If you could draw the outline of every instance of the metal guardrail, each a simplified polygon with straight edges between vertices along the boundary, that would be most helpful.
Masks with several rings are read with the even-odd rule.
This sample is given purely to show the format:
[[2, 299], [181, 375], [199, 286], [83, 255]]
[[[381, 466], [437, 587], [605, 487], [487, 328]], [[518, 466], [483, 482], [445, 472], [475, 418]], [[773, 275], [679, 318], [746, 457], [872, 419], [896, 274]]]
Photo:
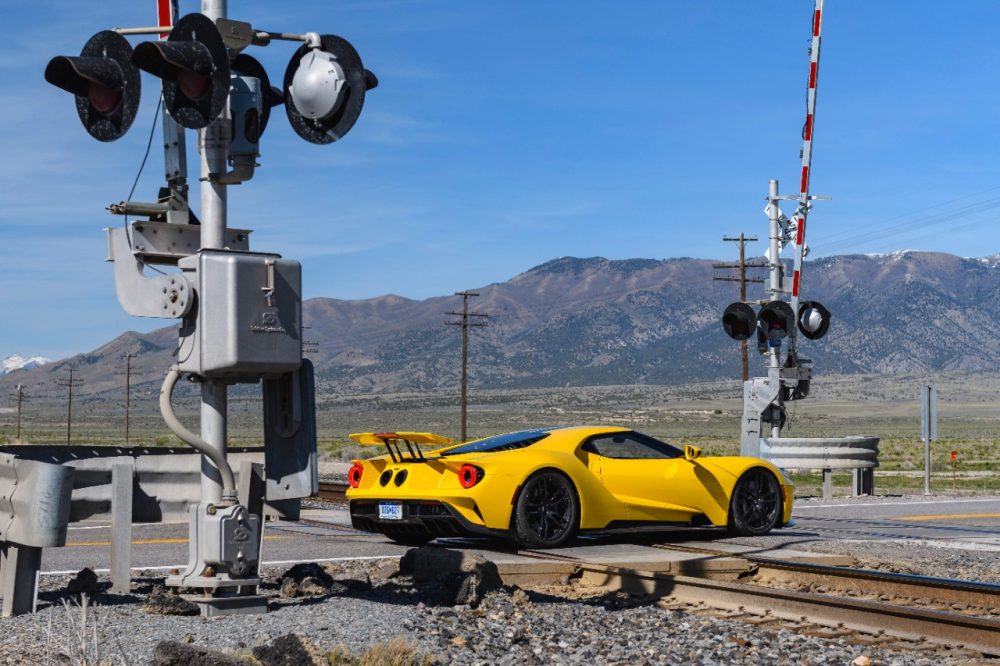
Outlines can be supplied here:
[[878, 467], [878, 445], [881, 438], [873, 436], [847, 436], [841, 437], [806, 438], [781, 438], [761, 439], [761, 456], [784, 470], [806, 470], [823, 469], [823, 496], [828, 499], [832, 494], [832, 473], [836, 470], [853, 470], [852, 496], [869, 495], [874, 492], [874, 468]]
[[37, 574], [40, 567], [42, 548], [65, 545], [74, 473], [73, 469], [61, 465], [21, 459], [11, 454], [0, 454], [0, 596], [3, 602], [0, 612], [4, 617], [33, 611], [36, 588]]
[[808, 438], [785, 438], [761, 439], [761, 454], [782, 469], [864, 469], [878, 467], [878, 448], [879, 438], [872, 436], [848, 436], [842, 437]]
[[[13, 454], [22, 459], [62, 465], [75, 469], [69, 522], [77, 522], [90, 519], [110, 520], [112, 501], [112, 471], [116, 465], [127, 464], [133, 466], [132, 520], [138, 522], [187, 521], [189, 505], [199, 502], [201, 482], [201, 455], [187, 447], [128, 447], [71, 445], [10, 445], [0, 447], [0, 455]], [[229, 460], [235, 470], [244, 462], [264, 463], [264, 449], [259, 447], [233, 448], [229, 449]], [[266, 504], [265, 515], [297, 520], [300, 500], [282, 500]]]

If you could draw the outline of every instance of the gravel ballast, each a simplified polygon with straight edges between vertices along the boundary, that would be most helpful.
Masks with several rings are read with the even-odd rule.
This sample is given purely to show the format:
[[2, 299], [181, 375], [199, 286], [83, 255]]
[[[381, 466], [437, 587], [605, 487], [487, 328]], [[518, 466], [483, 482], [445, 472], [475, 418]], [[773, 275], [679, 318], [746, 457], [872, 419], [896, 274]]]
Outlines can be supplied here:
[[294, 632], [325, 652], [343, 645], [355, 654], [399, 636], [439, 663], [470, 664], [655, 664], [721, 664], [738, 663], [849, 664], [861, 656], [876, 664], [938, 664], [961, 661], [910, 652], [894, 652], [833, 640], [806, 637], [789, 630], [769, 631], [743, 623], [657, 607], [654, 603], [619, 593], [567, 599], [558, 594], [506, 589], [489, 592], [476, 605], [434, 606], [422, 602], [423, 591], [406, 577], [392, 577], [396, 569], [387, 562], [369, 562], [332, 569], [331, 594], [288, 599], [278, 597], [282, 571], [269, 571], [268, 593], [272, 595], [271, 612], [265, 615], [206, 618], [148, 614], [141, 604], [158, 579], [137, 580], [130, 595], [98, 594], [88, 612], [86, 636], [81, 638], [82, 612], [78, 605], [65, 606], [57, 595], [70, 577], [44, 579], [44, 607], [39, 614], [3, 620], [5, 630], [0, 637], [0, 663], [21, 664], [78, 662], [85, 651], [95, 664], [100, 658], [115, 663], [149, 663], [159, 641], [171, 640], [202, 648], [223, 649], [230, 655], [248, 657], [258, 649]]

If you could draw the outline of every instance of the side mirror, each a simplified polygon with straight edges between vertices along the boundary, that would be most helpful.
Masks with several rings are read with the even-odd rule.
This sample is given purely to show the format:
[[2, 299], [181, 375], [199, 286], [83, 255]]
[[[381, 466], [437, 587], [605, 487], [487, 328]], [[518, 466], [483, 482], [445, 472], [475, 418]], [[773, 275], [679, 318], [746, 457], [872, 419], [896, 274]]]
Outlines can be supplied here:
[[691, 461], [701, 456], [701, 449], [692, 445], [685, 445], [684, 450], [684, 454], [685, 460]]

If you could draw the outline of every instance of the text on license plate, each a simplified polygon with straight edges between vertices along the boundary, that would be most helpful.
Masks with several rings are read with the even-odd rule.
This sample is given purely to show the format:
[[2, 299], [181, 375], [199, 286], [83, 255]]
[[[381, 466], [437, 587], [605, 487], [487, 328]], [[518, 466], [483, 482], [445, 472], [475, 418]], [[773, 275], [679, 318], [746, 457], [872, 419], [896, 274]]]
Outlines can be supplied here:
[[402, 508], [403, 508], [402, 502], [396, 501], [380, 501], [378, 504], [378, 519], [398, 520], [402, 520], [403, 516]]

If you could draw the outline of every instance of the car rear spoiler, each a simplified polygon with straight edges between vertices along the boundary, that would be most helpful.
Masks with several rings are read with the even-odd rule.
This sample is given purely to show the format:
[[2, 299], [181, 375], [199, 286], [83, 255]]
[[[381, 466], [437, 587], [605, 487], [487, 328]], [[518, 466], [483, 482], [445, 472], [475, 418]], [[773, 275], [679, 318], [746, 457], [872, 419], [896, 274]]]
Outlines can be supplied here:
[[384, 445], [393, 461], [394, 462], [402, 462], [404, 457], [399, 446], [400, 441], [405, 445], [412, 461], [422, 461], [426, 459], [419, 445], [424, 444], [448, 445], [454, 443], [452, 439], [432, 433], [422, 432], [379, 432], [377, 433], [353, 433], [348, 436], [356, 442], [363, 445]]

